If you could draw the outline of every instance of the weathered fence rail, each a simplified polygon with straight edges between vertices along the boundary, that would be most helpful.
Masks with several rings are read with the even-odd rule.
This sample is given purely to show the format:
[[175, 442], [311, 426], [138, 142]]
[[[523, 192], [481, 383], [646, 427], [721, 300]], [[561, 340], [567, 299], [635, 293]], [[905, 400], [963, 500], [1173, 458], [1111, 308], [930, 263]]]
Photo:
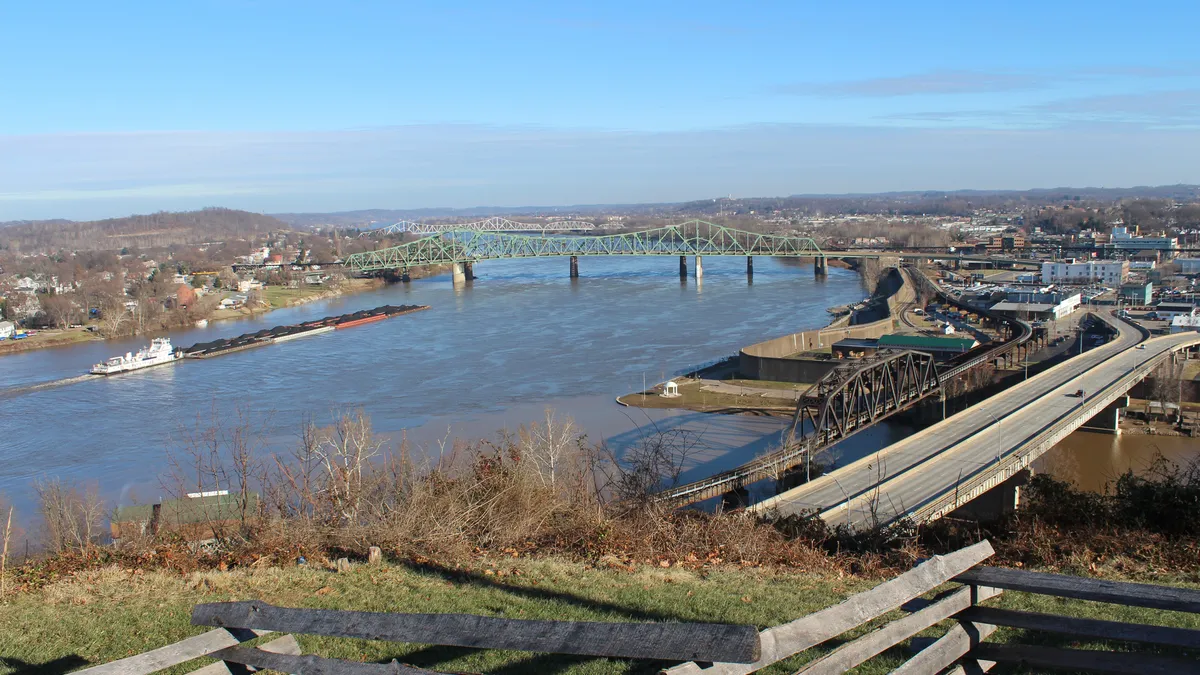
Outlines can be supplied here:
[[[291, 633], [254, 649], [240, 644], [273, 631], [436, 645], [686, 662], [663, 670], [666, 675], [728, 675], [751, 673], [809, 650], [899, 609], [905, 614], [808, 661], [796, 674], [821, 675], [845, 672], [897, 646], [906, 646], [913, 656], [892, 672], [901, 675], [927, 675], [987, 672], [1000, 663], [1036, 668], [1123, 674], [1200, 673], [1200, 630], [1020, 611], [982, 605], [1006, 591], [1200, 614], [1200, 591], [980, 566], [994, 552], [987, 541], [945, 555], [932, 557], [897, 577], [828, 608], [759, 632], [754, 627], [718, 624], [587, 622], [516, 620], [460, 614], [398, 614], [274, 607], [261, 601], [202, 604], [193, 609], [193, 623], [219, 628], [162, 648], [82, 671], [91, 675], [144, 675], [206, 655], [219, 660], [193, 673], [214, 675], [260, 669], [307, 675], [437, 675], [432, 671], [398, 663], [358, 663], [304, 654]], [[988, 642], [1000, 627], [1069, 637], [1072, 641], [1095, 640], [1123, 642], [1122, 652], [1018, 644], [1010, 632], [1005, 643]], [[917, 634], [949, 621], [949, 629], [938, 639], [919, 638]], [[1133, 651], [1146, 644], [1180, 653]], [[924, 597], [949, 583], [958, 584], [929, 598]]]

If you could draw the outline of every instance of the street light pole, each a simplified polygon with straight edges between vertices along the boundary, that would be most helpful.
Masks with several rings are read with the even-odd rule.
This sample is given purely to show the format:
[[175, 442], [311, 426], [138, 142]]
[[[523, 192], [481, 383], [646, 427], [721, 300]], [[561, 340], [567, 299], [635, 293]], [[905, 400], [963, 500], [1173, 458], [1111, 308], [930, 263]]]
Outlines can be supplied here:
[[999, 419], [989, 411], [985, 409], [982, 411], [992, 418], [995, 424], [997, 439], [997, 445], [996, 464], [999, 465], [1000, 461], [1000, 456], [1003, 450], [1002, 443], [1002, 437], [1000, 434], [1001, 428], [1001, 424]]

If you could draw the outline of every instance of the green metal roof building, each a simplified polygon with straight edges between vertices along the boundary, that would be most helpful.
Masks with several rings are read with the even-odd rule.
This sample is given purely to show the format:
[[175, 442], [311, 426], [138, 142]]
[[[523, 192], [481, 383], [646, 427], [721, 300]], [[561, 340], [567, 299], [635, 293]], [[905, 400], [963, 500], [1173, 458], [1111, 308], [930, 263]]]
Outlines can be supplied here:
[[906, 349], [927, 352], [936, 355], [959, 354], [966, 352], [978, 345], [977, 341], [972, 338], [954, 337], [937, 337], [916, 335], [894, 334], [880, 336], [877, 343], [879, 349]]

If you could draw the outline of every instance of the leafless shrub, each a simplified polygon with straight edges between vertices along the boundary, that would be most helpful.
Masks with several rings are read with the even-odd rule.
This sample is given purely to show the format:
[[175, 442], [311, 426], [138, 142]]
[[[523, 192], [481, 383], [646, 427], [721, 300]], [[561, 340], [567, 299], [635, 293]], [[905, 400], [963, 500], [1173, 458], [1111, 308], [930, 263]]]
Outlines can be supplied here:
[[228, 413], [222, 413], [214, 403], [206, 418], [198, 413], [194, 426], [181, 428], [179, 447], [168, 449], [167, 455], [170, 468], [163, 484], [164, 490], [177, 499], [181, 499], [192, 493], [227, 491], [233, 502], [233, 510], [236, 516], [236, 528], [231, 528], [226, 508], [206, 505], [201, 514], [203, 522], [218, 540], [235, 535], [247, 537], [259, 512], [257, 486], [262, 484], [266, 476], [266, 467], [263, 457], [266, 444], [265, 433], [266, 419], [260, 419], [244, 407], [238, 406]]
[[105, 507], [94, 485], [82, 490], [74, 484], [67, 484], [55, 478], [35, 483], [34, 487], [38, 500], [39, 510], [44, 526], [45, 544], [48, 550], [58, 553], [86, 550], [99, 541], [101, 522], [105, 514]]

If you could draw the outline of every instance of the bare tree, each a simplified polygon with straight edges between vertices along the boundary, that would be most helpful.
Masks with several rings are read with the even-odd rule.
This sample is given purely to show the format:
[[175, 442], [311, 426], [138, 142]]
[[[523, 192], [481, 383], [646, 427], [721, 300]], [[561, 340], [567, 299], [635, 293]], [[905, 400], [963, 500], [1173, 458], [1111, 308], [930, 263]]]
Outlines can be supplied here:
[[58, 479], [36, 482], [34, 488], [38, 498], [40, 515], [44, 521], [46, 544], [49, 549], [56, 552], [79, 551], [87, 549], [97, 541], [99, 528], [104, 512], [104, 505], [94, 484], [81, 491], [76, 485], [64, 483]]
[[571, 457], [578, 454], [581, 437], [571, 417], [558, 420], [551, 409], [546, 408], [544, 424], [533, 423], [521, 435], [522, 449], [534, 466], [543, 485], [555, 487], [564, 463]]
[[[168, 449], [167, 455], [170, 468], [164, 488], [179, 499], [192, 491], [199, 492], [226, 490], [233, 498], [239, 523], [244, 534], [256, 515], [257, 496], [253, 489], [264, 482], [266, 471], [263, 457], [265, 421], [258, 419], [248, 410], [239, 406], [230, 413], [221, 413], [214, 402], [206, 420], [198, 414], [194, 427], [181, 429], [181, 447]], [[219, 526], [224, 520], [223, 510], [218, 505], [205, 515], [216, 537], [224, 534]]]
[[1152, 396], [1162, 407], [1164, 417], [1168, 414], [1168, 403], [1174, 403], [1177, 411], [1181, 410], [1182, 377], [1184, 368], [1183, 362], [1175, 362], [1168, 360], [1156, 368], [1153, 381]]
[[72, 297], [66, 294], [47, 294], [39, 296], [42, 311], [49, 323], [60, 329], [66, 329], [74, 317], [79, 313]]
[[336, 420], [332, 427], [323, 431], [316, 447], [316, 456], [323, 470], [325, 480], [323, 490], [335, 513], [344, 521], [350, 523], [356, 522], [364, 499], [364, 477], [372, 470], [371, 462], [380, 455], [384, 442], [374, 435], [369, 417], [360, 409], [353, 412], [344, 412]]

